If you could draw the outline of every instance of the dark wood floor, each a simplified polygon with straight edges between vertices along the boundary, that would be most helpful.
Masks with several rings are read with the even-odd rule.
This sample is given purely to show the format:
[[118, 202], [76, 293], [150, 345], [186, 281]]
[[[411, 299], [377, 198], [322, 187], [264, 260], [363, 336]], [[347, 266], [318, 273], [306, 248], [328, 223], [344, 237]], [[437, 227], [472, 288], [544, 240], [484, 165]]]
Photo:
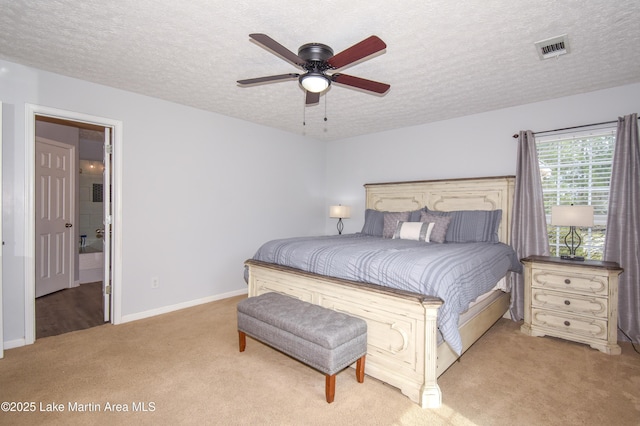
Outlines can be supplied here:
[[44, 296], [36, 298], [36, 339], [93, 327], [104, 324], [102, 289], [102, 282], [82, 284], [78, 287], [66, 289]]

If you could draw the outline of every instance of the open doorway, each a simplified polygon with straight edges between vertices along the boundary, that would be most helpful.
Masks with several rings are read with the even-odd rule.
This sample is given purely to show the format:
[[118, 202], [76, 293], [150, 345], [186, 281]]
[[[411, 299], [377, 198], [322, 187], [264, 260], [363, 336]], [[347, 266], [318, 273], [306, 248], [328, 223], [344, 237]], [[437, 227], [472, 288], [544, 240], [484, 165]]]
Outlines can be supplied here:
[[36, 115], [35, 204], [36, 253], [35, 266], [35, 295], [36, 339], [88, 328], [104, 324], [105, 320], [102, 289], [104, 285], [104, 262], [103, 243], [105, 216], [103, 189], [105, 179], [111, 180], [110, 176], [105, 176], [105, 127]]
[[[27, 120], [26, 144], [28, 157], [35, 159], [27, 171], [30, 191], [26, 214], [33, 219], [27, 229], [25, 292], [25, 340], [28, 345], [43, 336], [37, 331], [42, 321], [59, 321], [51, 335], [110, 322], [120, 323], [119, 282], [120, 246], [111, 242], [119, 240], [120, 233], [116, 231], [120, 222], [119, 171], [115, 166], [122, 129], [121, 122], [108, 119], [28, 104], [26, 108]], [[70, 277], [61, 290], [44, 295], [36, 286], [39, 278], [66, 270]], [[57, 190], [42, 191], [42, 187], [63, 187], [72, 194], [73, 203], [65, 217], [57, 206]], [[48, 161], [58, 166], [65, 165], [71, 172], [73, 185], [67, 184], [66, 177], [49, 178], [48, 173], [37, 170]], [[50, 234], [42, 233], [38, 223], [48, 209], [54, 211], [49, 216], [63, 216], [58, 229]], [[46, 317], [35, 305], [49, 298], [59, 311], [58, 318], [53, 318], [51, 309]], [[68, 161], [57, 155], [49, 155], [47, 144], [71, 148]], [[60, 247], [63, 254], [69, 246], [71, 250], [66, 258], [55, 253]], [[56, 208], [42, 208], [42, 199], [46, 200], [45, 204], [55, 204]], [[50, 249], [55, 255], [41, 256]], [[41, 144], [45, 145], [44, 156], [41, 151]]]

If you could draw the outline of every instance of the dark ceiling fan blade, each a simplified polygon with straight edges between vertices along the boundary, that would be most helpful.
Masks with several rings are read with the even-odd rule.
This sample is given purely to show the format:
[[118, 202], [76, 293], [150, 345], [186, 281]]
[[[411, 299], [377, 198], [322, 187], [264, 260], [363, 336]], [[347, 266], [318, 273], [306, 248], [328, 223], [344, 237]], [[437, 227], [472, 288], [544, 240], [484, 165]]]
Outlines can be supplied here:
[[390, 89], [390, 85], [374, 81], [352, 76], [344, 74], [335, 74], [331, 76], [332, 81], [341, 84], [353, 87], [380, 94], [384, 94]]
[[278, 56], [286, 60], [296, 66], [302, 67], [306, 62], [297, 55], [267, 35], [259, 33], [255, 33], [249, 35], [252, 39]]
[[268, 76], [250, 79], [238, 80], [237, 83], [242, 86], [252, 85], [264, 83], [270, 83], [283, 81], [297, 79], [300, 74], [290, 73], [288, 74], [276, 75], [272, 76]]
[[326, 61], [334, 69], [338, 69], [378, 52], [382, 50], [386, 49], [386, 44], [381, 39], [374, 35], [366, 39], [333, 56]]
[[320, 97], [320, 93], [310, 92], [311, 91], [306, 91], [306, 105], [314, 105], [319, 103]]

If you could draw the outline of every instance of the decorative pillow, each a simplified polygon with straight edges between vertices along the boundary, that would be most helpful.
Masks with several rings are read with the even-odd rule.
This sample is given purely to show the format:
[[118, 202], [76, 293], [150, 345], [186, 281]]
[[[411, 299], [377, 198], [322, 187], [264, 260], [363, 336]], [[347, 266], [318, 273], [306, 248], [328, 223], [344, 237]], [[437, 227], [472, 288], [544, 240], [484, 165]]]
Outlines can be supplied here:
[[[361, 233], [379, 237], [383, 236], [384, 224], [384, 216], [387, 212], [370, 209], [365, 209], [365, 222], [361, 231]], [[409, 215], [408, 221], [413, 222], [420, 222], [421, 213], [425, 210], [421, 209], [415, 211], [407, 212], [403, 212], [403, 214], [408, 213]], [[392, 238], [393, 231], [390, 231], [391, 235], [387, 238]], [[393, 230], [395, 230], [395, 224], [393, 224]]]
[[430, 212], [428, 213], [422, 210], [420, 222], [434, 223], [434, 227], [431, 233], [430, 237], [430, 241], [437, 243], [444, 243], [445, 241], [447, 230], [449, 227], [452, 217], [449, 215], [435, 215]]
[[410, 215], [409, 222], [420, 222], [421, 220], [421, 215], [423, 211], [424, 213], [424, 209], [418, 209], [420, 210], [410, 211]]
[[383, 233], [384, 223], [384, 212], [371, 209], [365, 209], [365, 222], [362, 229], [361, 233], [375, 236], [382, 237]]
[[406, 239], [410, 240], [430, 242], [430, 236], [434, 227], [435, 223], [419, 222], [407, 222], [399, 221], [393, 236], [394, 239]]
[[397, 227], [399, 221], [409, 221], [410, 217], [410, 212], [384, 212], [384, 224], [382, 237], [387, 238], [392, 238], [394, 234]]
[[451, 216], [451, 222], [447, 230], [445, 241], [450, 242], [499, 242], [498, 229], [501, 221], [502, 213], [501, 209], [489, 211], [481, 210], [475, 210], [444, 212], [440, 212], [428, 210], [428, 213], [438, 216]]

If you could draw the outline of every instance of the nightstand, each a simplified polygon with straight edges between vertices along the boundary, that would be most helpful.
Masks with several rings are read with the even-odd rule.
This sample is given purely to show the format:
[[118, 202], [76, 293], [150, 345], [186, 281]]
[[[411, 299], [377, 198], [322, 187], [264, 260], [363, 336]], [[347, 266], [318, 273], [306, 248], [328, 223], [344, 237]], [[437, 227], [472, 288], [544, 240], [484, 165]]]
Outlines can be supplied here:
[[622, 353], [617, 341], [618, 289], [618, 276], [623, 270], [616, 262], [563, 260], [557, 257], [539, 256], [530, 256], [521, 260], [525, 267], [524, 274], [525, 285], [524, 300], [525, 316], [521, 331], [532, 336], [543, 336], [548, 335], [586, 344], [607, 354], [616, 355]]

